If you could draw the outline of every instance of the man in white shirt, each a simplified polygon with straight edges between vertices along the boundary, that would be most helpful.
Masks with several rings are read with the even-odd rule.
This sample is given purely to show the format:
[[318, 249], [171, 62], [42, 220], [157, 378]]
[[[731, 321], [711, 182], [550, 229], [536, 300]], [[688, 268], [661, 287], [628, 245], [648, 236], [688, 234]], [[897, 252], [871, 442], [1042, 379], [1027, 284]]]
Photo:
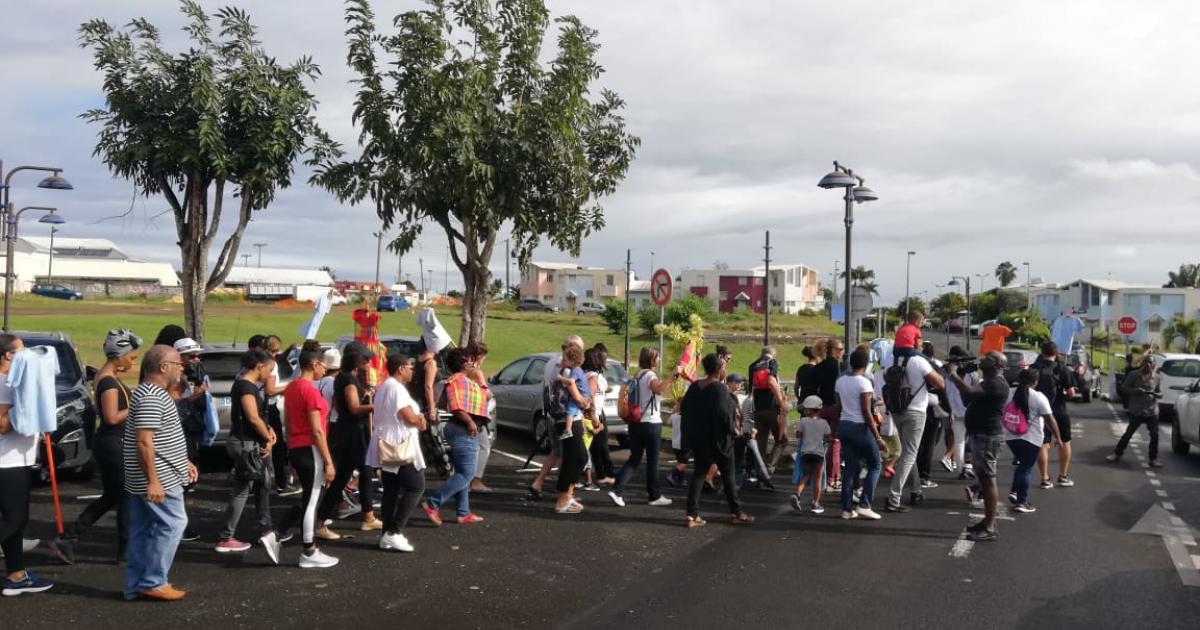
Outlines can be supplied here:
[[[902, 492], [915, 464], [926, 422], [926, 412], [931, 398], [929, 388], [940, 389], [944, 387], [944, 380], [923, 355], [898, 359], [904, 370], [905, 382], [912, 397], [905, 409], [898, 414], [893, 412], [893, 417], [901, 438], [901, 454], [891, 486], [890, 493], [886, 508], [890, 512], [906, 512], [910, 510], [901, 503]], [[913, 503], [919, 502], [920, 492], [915, 490], [912, 494]]]

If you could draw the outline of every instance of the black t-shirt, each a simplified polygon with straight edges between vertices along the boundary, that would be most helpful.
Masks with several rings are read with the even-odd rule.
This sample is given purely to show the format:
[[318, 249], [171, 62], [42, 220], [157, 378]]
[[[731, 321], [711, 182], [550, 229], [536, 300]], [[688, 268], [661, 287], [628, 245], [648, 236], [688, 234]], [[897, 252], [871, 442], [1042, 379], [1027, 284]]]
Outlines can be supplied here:
[[230, 418], [231, 424], [230, 435], [237, 439], [248, 441], [254, 440], [262, 443], [266, 443], [245, 417], [243, 409], [243, 398], [250, 395], [253, 399], [261, 421], [266, 422], [266, 404], [262, 389], [256, 384], [244, 379], [239, 378], [232, 385], [230, 395]]
[[770, 388], [758, 388], [754, 387], [754, 373], [759, 370], [767, 369], [772, 378], [778, 379], [778, 363], [773, 359], [759, 359], [750, 365], [748, 369], [748, 375], [751, 385], [753, 398], [756, 411], [778, 409], [778, 402], [774, 394]]
[[1038, 382], [1036, 388], [1047, 397], [1051, 404], [1054, 415], [1058, 416], [1065, 412], [1066, 403], [1065, 390], [1074, 386], [1074, 373], [1060, 361], [1050, 361], [1040, 356], [1030, 368], [1038, 372]]
[[964, 422], [968, 435], [1003, 435], [1003, 411], [1008, 401], [1009, 387], [1003, 375], [998, 373], [995, 377], [981, 379], [980, 385], [982, 392], [972, 396], [966, 410]]
[[360, 405], [366, 405], [369, 401], [365, 385], [355, 372], [339, 372], [334, 382], [334, 389], [333, 402], [338, 414], [338, 422], [336, 423], [338, 428], [347, 428], [351, 426], [365, 426], [369, 423], [370, 413], [352, 414], [345, 396], [345, 388], [351, 385], [356, 386]]
[[821, 398], [824, 405], [832, 405], [837, 403], [836, 388], [836, 382], [841, 373], [838, 361], [832, 357], [828, 357], [815, 366], [811, 374], [812, 385]]
[[103, 435], [112, 432], [123, 431], [123, 423], [110, 424], [105, 420], [102, 399], [104, 392], [115, 389], [117, 393], [118, 412], [127, 410], [129, 406], [130, 392], [126, 386], [113, 376], [105, 376], [98, 381], [95, 386], [95, 406], [99, 424], [96, 435]]
[[813, 374], [816, 366], [815, 364], [805, 363], [799, 367], [796, 373], [794, 387], [798, 400], [802, 401], [810, 395], [819, 395], [813, 381]]

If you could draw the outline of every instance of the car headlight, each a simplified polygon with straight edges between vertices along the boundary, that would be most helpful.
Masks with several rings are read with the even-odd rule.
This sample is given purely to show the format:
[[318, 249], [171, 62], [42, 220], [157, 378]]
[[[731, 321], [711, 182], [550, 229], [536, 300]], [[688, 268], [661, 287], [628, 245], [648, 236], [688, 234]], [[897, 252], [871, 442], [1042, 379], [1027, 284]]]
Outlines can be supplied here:
[[67, 422], [73, 421], [81, 424], [83, 414], [86, 409], [86, 400], [82, 397], [58, 407], [57, 413], [57, 422], [60, 426]]

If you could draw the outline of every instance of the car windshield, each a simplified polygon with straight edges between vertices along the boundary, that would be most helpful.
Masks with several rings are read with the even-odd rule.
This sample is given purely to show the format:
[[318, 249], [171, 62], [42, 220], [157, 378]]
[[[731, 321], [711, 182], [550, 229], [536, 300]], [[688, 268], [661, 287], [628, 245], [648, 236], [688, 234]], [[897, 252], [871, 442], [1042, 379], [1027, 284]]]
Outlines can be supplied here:
[[611, 386], [615, 387], [619, 387], [622, 382], [627, 378], [627, 374], [623, 366], [618, 362], [609, 360], [607, 367], [605, 377]]
[[49, 346], [55, 349], [60, 370], [55, 379], [56, 386], [60, 388], [68, 388], [72, 387], [81, 380], [79, 364], [74, 350], [68, 342], [62, 341], [27, 339], [22, 338], [27, 347], [34, 347]]
[[1164, 375], [1173, 377], [1194, 378], [1192, 379], [1200, 378], [1200, 360], [1189, 359], [1164, 360], [1161, 370]]
[[203, 366], [210, 379], [214, 381], [233, 381], [241, 371], [242, 353], [215, 352], [202, 354], [202, 360]]

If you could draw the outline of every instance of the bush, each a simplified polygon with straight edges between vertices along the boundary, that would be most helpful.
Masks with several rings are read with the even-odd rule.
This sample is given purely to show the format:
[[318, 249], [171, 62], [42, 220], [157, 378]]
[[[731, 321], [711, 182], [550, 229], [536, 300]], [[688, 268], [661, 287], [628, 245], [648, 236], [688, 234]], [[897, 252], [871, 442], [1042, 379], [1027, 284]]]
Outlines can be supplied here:
[[628, 322], [628, 312], [625, 301], [610, 300], [605, 303], [605, 310], [600, 314], [601, 318], [610, 332], [615, 335], [620, 335], [624, 333]]
[[648, 335], [653, 335], [655, 327], [659, 324], [660, 315], [659, 307], [652, 304], [648, 304], [637, 311], [637, 319], [639, 327]]
[[677, 325], [685, 330], [689, 330], [691, 325], [690, 321], [693, 314], [700, 316], [703, 320], [711, 320], [713, 313], [711, 306], [702, 298], [693, 294], [689, 294], [679, 300], [668, 303], [665, 316], [667, 325]]

